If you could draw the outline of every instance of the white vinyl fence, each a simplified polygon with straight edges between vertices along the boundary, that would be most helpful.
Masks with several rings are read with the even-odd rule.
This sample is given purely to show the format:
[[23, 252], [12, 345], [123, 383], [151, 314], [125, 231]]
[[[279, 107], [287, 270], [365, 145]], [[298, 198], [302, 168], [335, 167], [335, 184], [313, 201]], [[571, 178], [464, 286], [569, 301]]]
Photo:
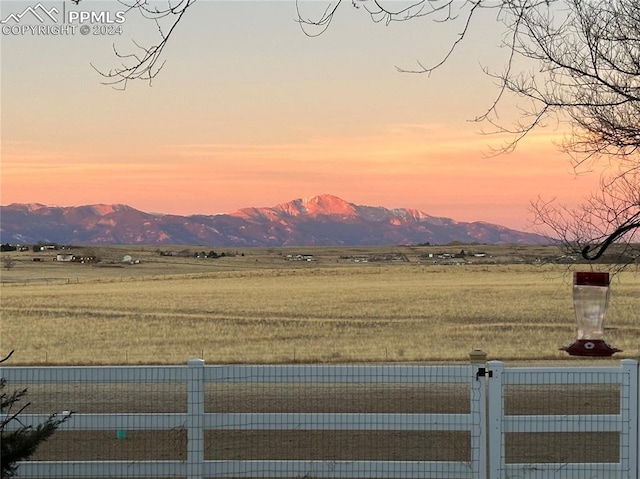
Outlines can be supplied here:
[[23, 425], [38, 424], [48, 417], [48, 412], [71, 413], [71, 417], [38, 452], [43, 454], [19, 465], [19, 478], [180, 477], [278, 478], [282, 477], [495, 479], [520, 478], [603, 478], [638, 479], [638, 362], [624, 359], [619, 366], [534, 368], [511, 368], [498, 361], [454, 365], [258, 365], [205, 366], [203, 360], [193, 359], [185, 366], [95, 367], [2, 367], [0, 373], [7, 381], [7, 390], [26, 387], [32, 404], [19, 418]]

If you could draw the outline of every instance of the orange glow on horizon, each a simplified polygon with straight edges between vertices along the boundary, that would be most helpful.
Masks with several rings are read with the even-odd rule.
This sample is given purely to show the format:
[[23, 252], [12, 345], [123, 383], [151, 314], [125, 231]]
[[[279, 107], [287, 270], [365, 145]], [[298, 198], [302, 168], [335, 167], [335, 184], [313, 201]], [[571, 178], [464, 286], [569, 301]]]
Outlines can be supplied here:
[[2, 171], [2, 204], [36, 202], [64, 206], [101, 203], [123, 203], [145, 211], [176, 214], [216, 214], [251, 206], [269, 206], [301, 197], [330, 193], [355, 203], [375, 206], [416, 208], [435, 216], [446, 216], [462, 221], [487, 221], [521, 229], [528, 227], [527, 206], [540, 195], [549, 198], [557, 196], [569, 202], [576, 202], [595, 186], [595, 180], [570, 176], [571, 169], [566, 158], [555, 149], [548, 138], [534, 137], [511, 154], [484, 158], [487, 137], [468, 131], [453, 132], [440, 125], [394, 125], [383, 135], [376, 137], [312, 138], [303, 143], [273, 144], [178, 144], [158, 145], [146, 153], [129, 156], [117, 149], [92, 154], [77, 152], [58, 156], [53, 152], [31, 151], [23, 145], [4, 145]]

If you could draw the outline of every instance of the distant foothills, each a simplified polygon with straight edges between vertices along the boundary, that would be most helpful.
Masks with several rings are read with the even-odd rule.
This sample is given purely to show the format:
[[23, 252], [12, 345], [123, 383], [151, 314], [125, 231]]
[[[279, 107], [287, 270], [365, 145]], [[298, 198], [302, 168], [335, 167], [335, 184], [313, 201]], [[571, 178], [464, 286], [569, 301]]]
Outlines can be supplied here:
[[258, 246], [380, 246], [391, 245], [467, 243], [496, 244], [502, 243], [547, 244], [551, 241], [542, 235], [514, 230], [498, 225], [482, 222], [459, 222], [449, 218], [431, 216], [419, 210], [403, 208], [391, 209], [353, 204], [335, 196], [325, 194], [303, 199], [298, 199], [271, 207], [252, 207], [225, 214], [188, 216], [148, 213], [121, 204], [107, 205], [103, 204], [67, 207], [47, 206], [40, 204], [12, 204], [0, 207], [0, 244], [31, 244], [47, 242], [65, 245], [121, 245], [125, 244], [164, 245], [200, 245], [245, 247]]

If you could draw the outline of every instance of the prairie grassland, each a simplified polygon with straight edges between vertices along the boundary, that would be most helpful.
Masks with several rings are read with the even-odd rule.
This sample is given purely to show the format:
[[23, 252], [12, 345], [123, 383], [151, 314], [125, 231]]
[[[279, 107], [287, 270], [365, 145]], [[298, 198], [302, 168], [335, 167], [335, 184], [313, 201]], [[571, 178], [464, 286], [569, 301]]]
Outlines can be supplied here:
[[[471, 349], [483, 349], [496, 359], [565, 359], [567, 354], [557, 349], [575, 339], [570, 276], [566, 266], [496, 265], [428, 265], [416, 263], [345, 265], [337, 261], [320, 264], [270, 264], [253, 256], [231, 268], [228, 263], [217, 262], [215, 269], [203, 269], [202, 263], [188, 262], [190, 268], [152, 263], [131, 277], [116, 269], [79, 267], [75, 283], [67, 271], [61, 274], [61, 265], [37, 265], [37, 274], [26, 262], [3, 274], [1, 334], [1, 351], [16, 349], [13, 364], [59, 364], [184, 363], [191, 357], [204, 357], [208, 363], [249, 362], [464, 361]], [[640, 274], [627, 272], [615, 276], [609, 313], [606, 320], [608, 341], [625, 352], [619, 357], [633, 357], [638, 354], [640, 298]]]

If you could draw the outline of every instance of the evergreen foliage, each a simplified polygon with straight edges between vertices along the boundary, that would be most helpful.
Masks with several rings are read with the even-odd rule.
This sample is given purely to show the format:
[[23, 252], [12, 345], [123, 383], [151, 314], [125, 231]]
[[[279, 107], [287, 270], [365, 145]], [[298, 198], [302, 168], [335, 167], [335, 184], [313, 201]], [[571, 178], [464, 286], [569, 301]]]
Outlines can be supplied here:
[[[18, 462], [28, 459], [35, 452], [39, 445], [50, 437], [61, 423], [65, 422], [71, 415], [60, 416], [55, 414], [50, 415], [48, 419], [35, 427], [23, 424], [20, 420], [20, 415], [30, 406], [29, 402], [23, 402], [27, 393], [27, 389], [21, 389], [10, 392], [5, 391], [6, 385], [5, 377], [0, 379], [0, 479], [14, 477], [17, 472]], [[13, 351], [0, 361], [0, 364], [11, 358]], [[11, 427], [18, 423], [18, 428]]]

